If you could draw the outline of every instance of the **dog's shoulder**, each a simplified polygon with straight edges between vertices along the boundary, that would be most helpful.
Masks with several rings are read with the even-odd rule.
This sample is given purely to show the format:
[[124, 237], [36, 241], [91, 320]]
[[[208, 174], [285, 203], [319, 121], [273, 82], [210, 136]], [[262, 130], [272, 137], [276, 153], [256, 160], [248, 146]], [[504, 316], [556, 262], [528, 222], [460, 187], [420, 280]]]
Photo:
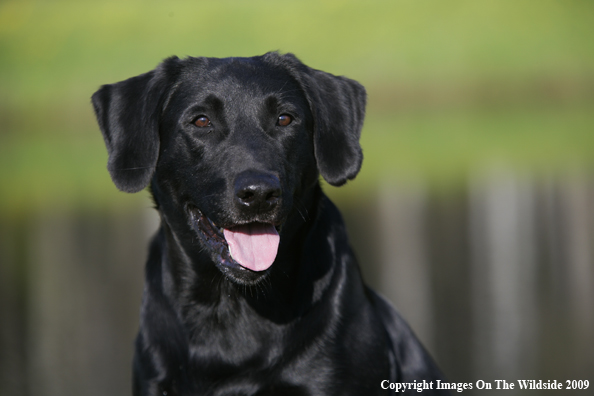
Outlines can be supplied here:
[[443, 380], [443, 377], [436, 364], [427, 352], [407, 323], [393, 305], [382, 296], [373, 290], [367, 287], [366, 293], [375, 311], [384, 327], [391, 346], [390, 354], [391, 374], [390, 380], [393, 382], [433, 381], [438, 379]]

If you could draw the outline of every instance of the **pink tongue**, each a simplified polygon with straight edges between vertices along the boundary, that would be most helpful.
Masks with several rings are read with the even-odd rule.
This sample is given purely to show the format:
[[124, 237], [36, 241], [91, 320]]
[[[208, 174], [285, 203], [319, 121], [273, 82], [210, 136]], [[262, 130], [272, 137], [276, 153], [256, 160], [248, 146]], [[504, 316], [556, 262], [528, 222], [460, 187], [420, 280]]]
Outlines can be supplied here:
[[230, 229], [224, 229], [224, 235], [229, 247], [232, 258], [244, 267], [254, 271], [263, 271], [270, 267], [274, 261], [277, 253], [280, 238], [274, 226], [270, 224], [258, 223], [251, 223], [245, 225], [237, 226]]

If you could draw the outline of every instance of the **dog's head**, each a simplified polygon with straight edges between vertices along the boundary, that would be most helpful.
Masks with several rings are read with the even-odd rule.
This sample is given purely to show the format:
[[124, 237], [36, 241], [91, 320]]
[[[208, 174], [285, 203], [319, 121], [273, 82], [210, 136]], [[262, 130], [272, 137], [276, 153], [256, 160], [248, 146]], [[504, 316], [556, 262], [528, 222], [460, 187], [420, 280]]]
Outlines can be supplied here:
[[320, 173], [328, 183], [338, 186], [355, 177], [361, 166], [362, 156], [359, 140], [365, 109], [365, 89], [356, 82], [307, 67], [291, 54], [268, 53], [262, 56], [250, 58], [169, 58], [151, 72], [117, 83], [101, 87], [91, 99], [109, 154], [108, 169], [115, 184], [121, 191], [136, 192], [150, 185], [163, 219], [173, 228], [193, 236], [221, 271], [237, 282], [250, 283], [259, 280], [274, 262], [279, 244], [279, 232], [290, 215], [299, 211], [300, 197], [316, 185]]

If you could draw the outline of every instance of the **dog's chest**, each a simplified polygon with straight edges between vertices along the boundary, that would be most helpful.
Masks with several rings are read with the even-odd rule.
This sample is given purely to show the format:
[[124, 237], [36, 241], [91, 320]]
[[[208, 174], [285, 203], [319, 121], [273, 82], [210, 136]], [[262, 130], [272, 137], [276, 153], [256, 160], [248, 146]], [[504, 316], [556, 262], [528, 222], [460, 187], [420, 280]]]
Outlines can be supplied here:
[[[193, 368], [185, 380], [190, 382], [198, 395], [237, 396], [281, 396], [330, 395], [353, 396], [382, 394], [378, 385], [388, 374], [369, 370], [371, 359], [354, 360], [345, 353], [349, 350], [348, 346], [338, 346], [329, 338], [314, 338], [315, 342], [304, 344], [289, 344], [271, 335], [246, 338], [243, 344], [231, 344], [227, 342], [203, 344], [193, 363]], [[388, 364], [380, 359], [373, 359], [373, 366], [387, 368]], [[374, 349], [371, 354], [378, 354]], [[353, 345], [355, 349], [359, 346]]]

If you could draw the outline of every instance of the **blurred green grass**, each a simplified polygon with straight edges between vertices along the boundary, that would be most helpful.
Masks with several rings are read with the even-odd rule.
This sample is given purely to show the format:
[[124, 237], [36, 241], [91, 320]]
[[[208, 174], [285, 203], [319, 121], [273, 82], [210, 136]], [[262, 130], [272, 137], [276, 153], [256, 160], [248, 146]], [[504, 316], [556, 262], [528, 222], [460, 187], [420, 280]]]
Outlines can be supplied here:
[[57, 205], [103, 205], [124, 200], [111, 184], [105, 168], [107, 156], [90, 108], [89, 97], [101, 84], [118, 81], [149, 70], [166, 56], [251, 56], [273, 50], [296, 53], [308, 65], [359, 80], [369, 89], [369, 110], [362, 140], [365, 156], [364, 169], [348, 194], [372, 187], [385, 178], [415, 175], [449, 186], [496, 161], [533, 172], [556, 172], [575, 167], [591, 167], [594, 163], [594, 2], [573, 0], [458, 0], [443, 2], [435, 0], [321, 1], [236, 0], [147, 2], [133, 1], [21, 1], [0, 2], [0, 209], [16, 210]]

